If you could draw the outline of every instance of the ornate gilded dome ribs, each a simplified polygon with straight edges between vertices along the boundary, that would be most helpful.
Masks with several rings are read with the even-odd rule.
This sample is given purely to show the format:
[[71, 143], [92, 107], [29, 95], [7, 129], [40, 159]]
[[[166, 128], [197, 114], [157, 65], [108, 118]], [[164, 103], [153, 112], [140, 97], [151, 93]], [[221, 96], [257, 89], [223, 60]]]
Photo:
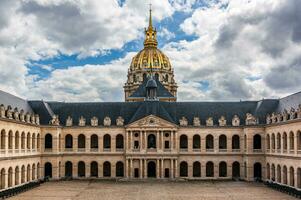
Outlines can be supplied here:
[[126, 101], [129, 96], [141, 85], [144, 80], [153, 69], [153, 73], [169, 92], [175, 96], [177, 91], [177, 85], [174, 79], [174, 73], [172, 68], [168, 57], [161, 51], [157, 47], [157, 32], [152, 23], [152, 11], [150, 8], [149, 19], [149, 24], [147, 29], [145, 29], [145, 33], [144, 48], [134, 56], [131, 62], [130, 69], [128, 73], [128, 79], [124, 87], [125, 93], [125, 97]]

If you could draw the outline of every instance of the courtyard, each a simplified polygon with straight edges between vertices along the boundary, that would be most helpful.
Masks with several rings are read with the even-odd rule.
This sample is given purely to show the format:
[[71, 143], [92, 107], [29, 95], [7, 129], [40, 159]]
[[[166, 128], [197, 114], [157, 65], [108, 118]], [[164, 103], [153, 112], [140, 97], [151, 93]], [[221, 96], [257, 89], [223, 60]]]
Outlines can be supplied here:
[[156, 200], [209, 200], [272, 200], [294, 200], [295, 198], [271, 189], [259, 183], [233, 182], [211, 182], [207, 181], [173, 182], [149, 181], [124, 182], [106, 181], [75, 181], [50, 182], [43, 184], [39, 187], [20, 194], [8, 199], [13, 200], [81, 200], [79, 199], [88, 200], [121, 200], [125, 199], [134, 200], [145, 200], [149, 199]]

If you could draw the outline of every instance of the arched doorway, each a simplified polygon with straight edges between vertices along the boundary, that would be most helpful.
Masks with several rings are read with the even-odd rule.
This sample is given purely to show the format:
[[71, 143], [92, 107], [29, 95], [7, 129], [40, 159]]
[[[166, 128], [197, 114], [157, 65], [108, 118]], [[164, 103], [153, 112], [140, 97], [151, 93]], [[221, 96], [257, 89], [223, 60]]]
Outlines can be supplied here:
[[120, 161], [116, 163], [116, 177], [123, 177], [124, 175], [124, 166], [122, 162]]
[[12, 183], [13, 177], [13, 170], [11, 166], [8, 171], [8, 187], [12, 187], [13, 185], [13, 181]]
[[201, 166], [200, 162], [197, 161], [193, 163], [193, 177], [201, 177]]
[[98, 177], [98, 163], [96, 161], [93, 161], [92, 163], [91, 161], [90, 172], [91, 177]]
[[72, 177], [73, 175], [73, 166], [72, 162], [68, 161], [65, 163], [65, 177]]
[[78, 177], [85, 177], [85, 163], [82, 161], [81, 160], [78, 164]]
[[104, 161], [103, 168], [103, 176], [106, 177], [110, 177], [111, 175], [111, 166], [110, 162], [106, 161], [105, 163]]
[[149, 178], [155, 178], [156, 176], [156, 163], [154, 161], [150, 161], [149, 163], [148, 161], [147, 169], [147, 173]]
[[19, 178], [20, 180], [20, 171], [18, 165], [15, 169], [15, 184], [16, 186], [19, 185], [20, 181]]
[[240, 163], [238, 162], [234, 162], [232, 165], [232, 177], [235, 178], [239, 178], [240, 176]]
[[227, 177], [227, 163], [223, 161], [224, 162], [220, 162], [219, 165], [219, 177]]
[[254, 175], [254, 179], [257, 180], [261, 180], [262, 178], [262, 168], [261, 163], [255, 163], [253, 167], [254, 169], [254, 173], [253, 171]]
[[5, 174], [5, 170], [4, 167], [1, 171], [0, 176], [0, 189], [5, 189], [5, 181], [6, 179]]
[[287, 167], [285, 166], [283, 166], [283, 171], [282, 169], [283, 173], [283, 184], [287, 184], [287, 178], [288, 176], [287, 171]]
[[183, 161], [180, 163], [180, 176], [183, 177], [187, 177], [188, 175], [188, 166], [187, 162]]
[[48, 162], [46, 164], [45, 162], [44, 171], [44, 176], [47, 177], [52, 178], [52, 164]]
[[206, 165], [206, 177], [214, 177], [214, 166], [213, 162], [209, 161], [211, 162], [207, 162]]

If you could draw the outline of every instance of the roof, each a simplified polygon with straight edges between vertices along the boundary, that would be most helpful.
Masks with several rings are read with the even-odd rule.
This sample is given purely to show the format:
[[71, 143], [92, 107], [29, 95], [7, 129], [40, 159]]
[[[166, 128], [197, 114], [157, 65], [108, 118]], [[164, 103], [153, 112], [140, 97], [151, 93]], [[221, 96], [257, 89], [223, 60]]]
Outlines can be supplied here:
[[41, 119], [41, 124], [48, 124], [51, 119], [50, 113], [46, 106], [47, 104], [54, 114], [58, 115], [62, 125], [64, 125], [68, 116], [72, 116], [74, 124], [78, 124], [78, 120], [82, 116], [86, 119], [88, 124], [92, 117], [96, 116], [101, 124], [106, 116], [111, 117], [112, 125], [116, 125], [116, 119], [120, 116], [124, 118], [124, 123], [129, 124], [150, 115], [155, 115], [172, 123], [179, 124], [179, 120], [183, 117], [187, 118], [189, 124], [192, 125], [194, 117], [199, 117], [202, 124], [205, 124], [206, 119], [213, 116], [214, 124], [218, 124], [218, 120], [221, 116], [225, 116], [227, 120], [227, 124], [231, 126], [232, 119], [234, 115], [238, 115], [241, 120], [241, 124], [243, 124], [247, 113], [250, 113], [259, 118], [259, 123], [264, 124], [267, 113], [273, 112], [277, 108], [278, 100], [264, 100], [260, 101], [225, 102], [167, 102], [153, 101], [131, 102], [119, 102], [79, 103], [48, 102], [36, 101], [31, 101], [30, 104], [35, 112], [39, 114]]
[[19, 112], [21, 110], [24, 110], [25, 113], [30, 112], [28, 113], [33, 113], [33, 112], [30, 106], [27, 101], [23, 99], [13, 95], [0, 90], [0, 105], [2, 104], [7, 108], [9, 106], [11, 106], [12, 109], [17, 108], [18, 108]]
[[[162, 84], [160, 81], [155, 78], [156, 79], [154, 79], [157, 85], [157, 98], [175, 98]], [[146, 96], [146, 89], [148, 81], [148, 79], [145, 79], [142, 83], [133, 94], [128, 97], [131, 98], [145, 98]]]
[[[116, 125], [116, 119], [120, 116], [124, 118], [124, 123], [129, 124], [149, 115], [155, 115], [172, 123], [179, 124], [179, 120], [184, 116], [188, 120], [188, 124], [192, 126], [194, 117], [199, 117], [201, 121], [201, 124], [205, 124], [205, 122], [208, 117], [212, 117], [214, 121], [214, 124], [218, 124], [218, 119], [223, 115], [226, 119], [229, 126], [234, 115], [238, 115], [241, 120], [241, 125], [245, 124], [246, 113], [250, 113], [259, 119], [259, 124], [265, 124], [266, 115], [275, 112], [281, 112], [284, 108], [288, 109], [292, 107], [296, 108], [301, 102], [301, 93], [297, 93], [281, 99], [267, 99], [259, 101], [220, 102], [173, 102], [151, 101], [129, 102], [87, 102], [75, 103], [35, 101], [27, 101], [20, 98], [1, 91], [0, 92], [0, 104], [4, 104], [6, 106], [18, 107], [19, 110], [32, 111], [40, 116], [40, 121], [42, 125], [48, 125], [51, 119], [54, 114], [58, 115], [62, 125], [64, 125], [68, 116], [72, 116], [74, 124], [77, 124], [80, 117], [82, 116], [87, 119], [87, 124], [89, 124], [92, 117], [97, 117], [101, 125], [106, 116], [111, 118], [112, 125]], [[157, 81], [158, 87], [163, 87], [161, 83]], [[141, 92], [138, 88], [137, 93]]]

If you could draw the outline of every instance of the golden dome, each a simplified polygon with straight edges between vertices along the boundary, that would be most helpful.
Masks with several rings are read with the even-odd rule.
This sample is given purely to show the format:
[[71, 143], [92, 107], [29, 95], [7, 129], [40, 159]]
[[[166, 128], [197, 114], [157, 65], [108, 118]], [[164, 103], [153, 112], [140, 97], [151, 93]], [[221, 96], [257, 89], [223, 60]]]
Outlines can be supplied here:
[[139, 70], [149, 70], [154, 69], [171, 70], [171, 65], [169, 60], [167, 56], [158, 49], [157, 48], [157, 33], [156, 29], [153, 28], [152, 23], [152, 10], [150, 9], [149, 25], [145, 32], [144, 49], [140, 51], [137, 55], [133, 57], [130, 68], [132, 71]]

